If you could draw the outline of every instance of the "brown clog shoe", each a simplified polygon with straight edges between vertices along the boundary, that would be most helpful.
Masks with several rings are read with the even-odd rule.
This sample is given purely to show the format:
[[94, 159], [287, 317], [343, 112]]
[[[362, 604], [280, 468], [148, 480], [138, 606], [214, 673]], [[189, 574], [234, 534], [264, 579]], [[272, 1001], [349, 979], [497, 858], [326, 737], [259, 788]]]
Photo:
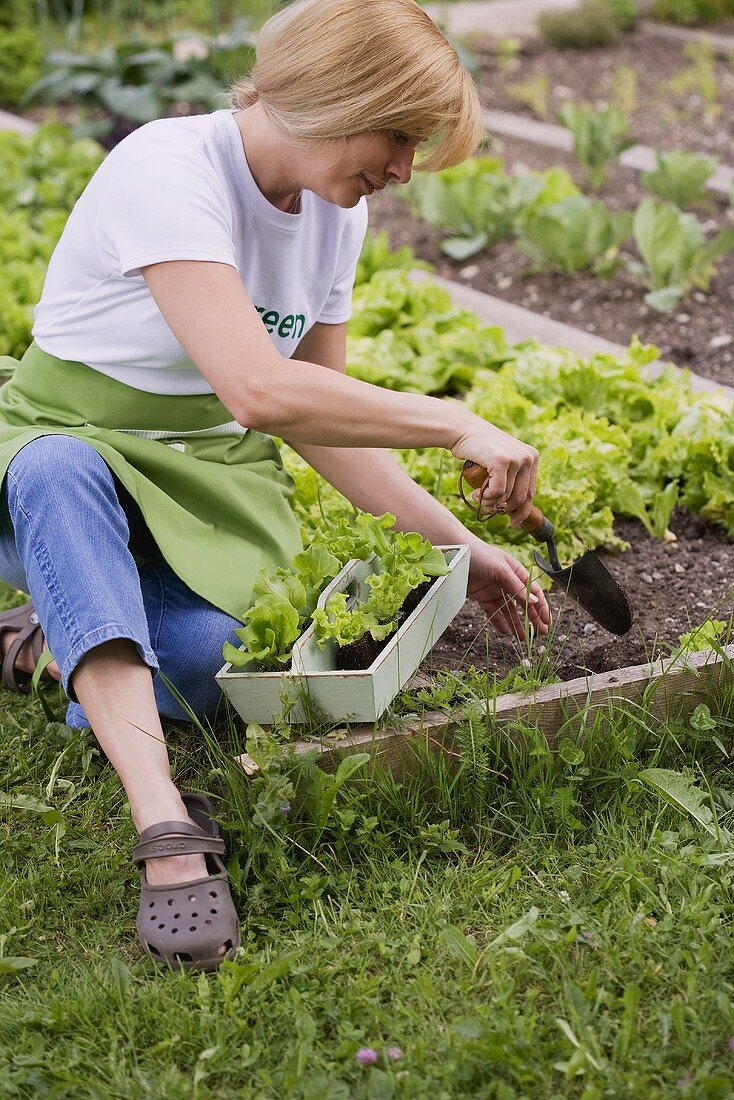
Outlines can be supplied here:
[[[157, 963], [187, 970], [215, 970], [224, 960], [233, 958], [240, 943], [239, 924], [230, 891], [227, 873], [221, 858], [225, 850], [211, 803], [202, 795], [186, 793], [181, 796], [190, 815], [195, 822], [169, 821], [154, 824], [142, 832], [131, 858], [140, 868], [141, 896], [136, 925], [141, 944]], [[211, 874], [204, 878], [173, 885], [152, 885], [147, 882], [144, 860], [191, 853], [203, 853]]]

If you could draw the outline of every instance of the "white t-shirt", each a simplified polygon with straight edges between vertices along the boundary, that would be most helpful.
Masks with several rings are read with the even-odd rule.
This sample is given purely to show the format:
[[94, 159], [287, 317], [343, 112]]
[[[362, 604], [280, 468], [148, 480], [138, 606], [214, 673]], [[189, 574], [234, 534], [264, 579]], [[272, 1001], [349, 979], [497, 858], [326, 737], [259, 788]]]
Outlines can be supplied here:
[[211, 393], [211, 387], [188, 356], [161, 315], [140, 271], [141, 265], [173, 259], [193, 259], [223, 262], [236, 268], [275, 345], [284, 357], [292, 357], [302, 336], [317, 322], [337, 324], [349, 319], [355, 270], [367, 226], [366, 199], [346, 210], [304, 189], [299, 214], [289, 214], [273, 206], [255, 185], [233, 110], [227, 108], [200, 115], [154, 120], [133, 132], [108, 153], [74, 206], [50, 260], [40, 301], [35, 307], [32, 334], [39, 348], [60, 358], [79, 361], [134, 388], [156, 393], [177, 394]]

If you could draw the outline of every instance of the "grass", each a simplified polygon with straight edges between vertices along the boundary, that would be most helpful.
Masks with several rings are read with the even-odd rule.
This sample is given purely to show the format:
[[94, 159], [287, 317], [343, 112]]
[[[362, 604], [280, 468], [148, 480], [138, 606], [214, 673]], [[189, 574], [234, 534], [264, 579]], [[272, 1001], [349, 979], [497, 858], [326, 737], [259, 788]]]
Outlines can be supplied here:
[[[241, 955], [214, 975], [190, 976], [157, 971], [134, 939], [137, 876], [128, 858], [135, 837], [121, 786], [90, 734], [46, 721], [39, 704], [4, 695], [0, 715], [3, 782], [0, 965], [0, 1093], [3, 1097], [308, 1098], [322, 1100], [401, 1098], [730, 1097], [734, 1092], [731, 926], [734, 860], [727, 833], [733, 806], [731, 685], [708, 700], [708, 721], [662, 725], [640, 710], [605, 722], [590, 713], [583, 742], [569, 732], [555, 754], [533, 729], [519, 741], [467, 709], [467, 722], [458, 735], [459, 769], [416, 744], [413, 773], [400, 784], [376, 763], [357, 756], [333, 777], [285, 755], [275, 738], [261, 735], [251, 748], [264, 772], [250, 780], [230, 760], [243, 746], [243, 734], [226, 714], [215, 730], [182, 725], [169, 733], [179, 785], [213, 793], [226, 829], [230, 872], [244, 928]], [[717, 827], [708, 829], [658, 796], [640, 777], [645, 768], [671, 769], [709, 800]], [[375, 1051], [376, 1064], [359, 1064], [360, 1047]], [[46, 697], [59, 713], [57, 688]]]

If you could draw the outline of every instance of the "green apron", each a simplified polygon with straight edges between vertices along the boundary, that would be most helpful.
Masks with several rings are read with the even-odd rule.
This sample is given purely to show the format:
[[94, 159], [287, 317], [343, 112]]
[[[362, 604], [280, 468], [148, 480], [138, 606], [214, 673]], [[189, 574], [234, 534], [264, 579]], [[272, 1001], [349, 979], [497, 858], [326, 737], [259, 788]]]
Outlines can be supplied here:
[[[0, 355], [0, 374], [14, 370], [11, 380], [0, 389], [0, 486], [13, 456], [32, 439], [56, 433], [78, 437], [93, 446], [135, 501], [165, 560], [188, 587], [228, 614], [241, 620], [253, 601], [252, 588], [261, 568], [286, 567], [302, 547], [298, 525], [288, 502], [295, 484], [283, 466], [278, 446], [270, 437], [241, 427], [215, 395], [163, 395], [136, 390], [79, 362], [63, 360], [44, 352], [33, 342], [19, 361]], [[50, 469], [47, 476], [63, 478], [64, 469]]]

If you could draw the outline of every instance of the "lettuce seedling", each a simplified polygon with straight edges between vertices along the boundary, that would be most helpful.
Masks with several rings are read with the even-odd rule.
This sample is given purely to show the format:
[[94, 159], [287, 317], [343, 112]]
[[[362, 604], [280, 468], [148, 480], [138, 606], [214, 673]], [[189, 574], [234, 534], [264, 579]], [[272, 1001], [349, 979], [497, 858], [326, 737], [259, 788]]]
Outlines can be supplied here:
[[397, 623], [396, 619], [380, 622], [376, 614], [365, 604], [355, 607], [348, 607], [348, 593], [336, 593], [329, 600], [324, 608], [318, 608], [313, 612], [314, 636], [318, 645], [323, 649], [331, 639], [340, 647], [351, 645], [360, 640], [367, 632], [376, 641], [382, 640], [395, 630]]
[[[237, 668], [256, 661], [264, 668], [276, 668], [289, 663], [293, 645], [313, 618], [317, 643], [323, 648], [331, 638], [340, 646], [349, 645], [368, 633], [376, 640], [386, 637], [397, 627], [398, 615], [409, 593], [429, 578], [444, 575], [449, 570], [442, 551], [434, 547], [417, 532], [394, 532], [396, 517], [389, 513], [376, 517], [368, 513], [358, 513], [317, 530], [310, 545], [294, 556], [291, 568], [260, 572], [253, 589], [254, 603], [244, 616], [245, 626], [234, 631], [245, 649], [224, 643], [223, 658]], [[348, 593], [336, 593], [322, 609], [316, 607], [321, 592], [350, 560], [367, 560], [377, 556], [377, 573], [367, 578], [370, 594], [360, 606], [348, 607]]]
[[323, 649], [329, 640], [334, 640], [341, 647], [358, 641], [368, 632], [376, 642], [385, 639], [397, 628], [401, 610], [410, 593], [430, 578], [447, 574], [448, 568], [442, 550], [435, 548], [417, 532], [395, 534], [393, 545], [379, 558], [378, 572], [367, 577], [365, 582], [370, 591], [365, 601], [351, 609], [347, 605], [347, 593], [340, 593], [331, 597], [323, 609], [318, 608], [313, 612], [314, 636], [317, 644]]
[[385, 229], [378, 233], [368, 232], [365, 237], [356, 270], [354, 285], [357, 286], [368, 283], [378, 271], [398, 269], [408, 271], [414, 269], [434, 271], [436, 267], [426, 261], [417, 259], [410, 245], [404, 245], [394, 250], [390, 248], [389, 235]]
[[573, 153], [584, 171], [593, 190], [599, 190], [603, 185], [609, 165], [618, 159], [622, 152], [634, 144], [635, 139], [628, 136], [629, 118], [618, 105], [613, 103], [598, 111], [572, 103], [566, 103], [559, 113], [559, 121], [573, 134]]
[[259, 597], [257, 601], [245, 614], [246, 625], [234, 631], [245, 647], [243, 651], [226, 642], [223, 647], [223, 658], [236, 667], [241, 667], [252, 661], [258, 661], [269, 667], [287, 664], [291, 659], [291, 652], [293, 644], [301, 634], [301, 622], [297, 609], [283, 596], [271, 593]]
[[673, 205], [647, 197], [640, 204], [634, 214], [632, 229], [634, 240], [643, 262], [629, 262], [628, 267], [631, 272], [640, 276], [649, 289], [644, 302], [660, 312], [672, 311], [684, 295], [693, 287], [708, 290], [712, 276], [715, 272], [714, 261], [734, 248], [734, 229], [721, 230], [707, 243], [701, 223], [693, 214], [683, 212]]
[[642, 174], [642, 184], [649, 191], [684, 210], [712, 199], [706, 190], [706, 184], [717, 168], [718, 162], [716, 157], [700, 155], [683, 150], [675, 150], [665, 153], [656, 150], [656, 169]]
[[426, 222], [444, 231], [453, 233], [452, 237], [441, 242], [441, 249], [454, 260], [464, 260], [502, 239], [509, 237], [521, 212], [542, 190], [542, 183], [537, 175], [507, 176], [501, 159], [492, 157], [474, 157], [455, 167], [414, 180], [402, 194]]
[[682, 652], [689, 653], [712, 648], [720, 645], [721, 639], [728, 625], [726, 621], [709, 618], [694, 629], [679, 636], [679, 644]]

